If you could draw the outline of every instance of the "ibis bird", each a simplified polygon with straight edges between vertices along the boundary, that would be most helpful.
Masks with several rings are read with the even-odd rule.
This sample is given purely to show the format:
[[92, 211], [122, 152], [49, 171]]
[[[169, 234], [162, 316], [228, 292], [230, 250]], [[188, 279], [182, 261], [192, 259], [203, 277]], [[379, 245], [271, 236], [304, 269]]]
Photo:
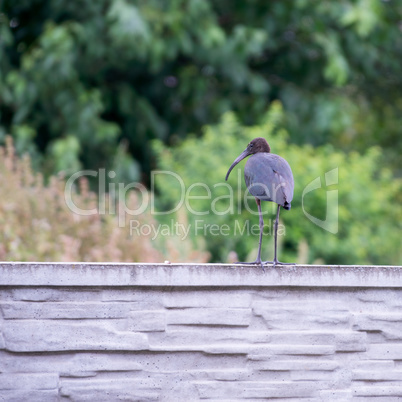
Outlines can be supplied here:
[[[279, 262], [277, 258], [277, 236], [280, 208], [290, 210], [293, 197], [294, 187], [294, 181], [292, 171], [287, 161], [283, 158], [275, 154], [270, 153], [270, 146], [264, 138], [259, 137], [252, 140], [247, 147], [234, 161], [227, 172], [225, 180], [227, 180], [232, 170], [240, 161], [249, 156], [244, 169], [244, 174], [245, 180], [248, 190], [255, 198], [258, 207], [260, 232], [258, 253], [256, 261], [247, 264], [258, 264], [262, 266], [264, 264], [283, 265], [294, 265], [292, 264]], [[274, 229], [274, 261], [261, 262], [261, 248], [264, 223], [261, 208], [261, 201], [269, 201], [278, 204]]]

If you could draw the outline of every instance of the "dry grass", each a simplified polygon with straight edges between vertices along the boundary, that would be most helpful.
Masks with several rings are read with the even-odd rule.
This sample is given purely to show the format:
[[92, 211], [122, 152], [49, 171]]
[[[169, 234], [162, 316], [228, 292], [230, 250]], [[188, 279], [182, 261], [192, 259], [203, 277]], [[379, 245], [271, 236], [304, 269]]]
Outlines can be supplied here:
[[[0, 147], [0, 261], [58, 261], [63, 262], [76, 261], [99, 262], [162, 262], [166, 260], [173, 262], [206, 262], [209, 258], [209, 254], [202, 250], [195, 250], [190, 239], [180, 240], [176, 235], [152, 240], [152, 234], [130, 234], [129, 220], [134, 217], [123, 213], [124, 209], [121, 203], [116, 205], [117, 214], [95, 214], [88, 216], [81, 216], [72, 212], [67, 205], [64, 198], [65, 180], [61, 177], [51, 177], [46, 186], [42, 175], [33, 172], [28, 156], [19, 159], [15, 154], [11, 138], [7, 138], [6, 147]], [[87, 180], [81, 179], [79, 188], [72, 194], [75, 204], [86, 209], [98, 207], [98, 196], [89, 190]], [[159, 225], [148, 211], [134, 218], [142, 225]], [[137, 209], [139, 200], [136, 193], [132, 191], [126, 201], [128, 208]], [[118, 215], [124, 219], [125, 227], [118, 227]], [[106, 196], [106, 210], [112, 198]]]

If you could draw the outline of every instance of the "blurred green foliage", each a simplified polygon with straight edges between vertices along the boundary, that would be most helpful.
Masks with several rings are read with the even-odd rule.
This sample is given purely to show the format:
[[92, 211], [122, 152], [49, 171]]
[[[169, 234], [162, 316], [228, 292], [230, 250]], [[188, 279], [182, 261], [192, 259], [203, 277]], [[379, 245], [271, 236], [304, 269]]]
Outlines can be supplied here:
[[[173, 170], [183, 181], [186, 196], [183, 202], [187, 210], [197, 212], [189, 213], [188, 218], [192, 224], [190, 232], [193, 236], [206, 235], [207, 245], [215, 261], [227, 260], [230, 252], [236, 250], [241, 260], [255, 260], [258, 243], [258, 222], [257, 209], [253, 200], [247, 202], [255, 214], [245, 207], [244, 195], [246, 191], [243, 174], [239, 174], [244, 167], [244, 162], [234, 169], [229, 178], [230, 189], [224, 183], [226, 173], [233, 160], [243, 151], [250, 140], [256, 137], [266, 137], [271, 145], [271, 151], [284, 157], [291, 165], [295, 180], [295, 192], [291, 211], [282, 211], [280, 219], [286, 226], [285, 234], [280, 239], [281, 248], [280, 257], [285, 261], [297, 261], [301, 263], [323, 262], [329, 264], [398, 264], [401, 260], [400, 238], [402, 217], [402, 180], [393, 178], [390, 170], [380, 165], [380, 149], [376, 147], [370, 148], [362, 155], [355, 153], [347, 154], [329, 145], [314, 148], [309, 145], [290, 144], [288, 133], [281, 127], [284, 117], [281, 105], [275, 102], [260, 124], [246, 127], [240, 124], [233, 113], [226, 113], [219, 124], [206, 127], [202, 138], [190, 137], [174, 148], [168, 148], [158, 141], [154, 146], [161, 169]], [[160, 202], [160, 211], [166, 211], [178, 207], [183, 193], [179, 178], [158, 172], [155, 176]], [[327, 201], [327, 191], [338, 190], [338, 232], [333, 234], [316, 225], [308, 219], [302, 208], [302, 199], [307, 213], [322, 220], [326, 219]], [[270, 261], [273, 256], [273, 225], [277, 204], [262, 203], [267, 234], [263, 239], [263, 258]], [[303, 189], [317, 177], [322, 180], [322, 187], [310, 192], [303, 197]], [[338, 168], [338, 182], [326, 187], [325, 174]], [[244, 228], [246, 224], [255, 225], [254, 235], [245, 235], [235, 228]], [[229, 234], [211, 231], [212, 224], [230, 227]], [[196, 195], [204, 199], [193, 199]]]
[[[78, 167], [93, 168], [104, 167], [117, 170], [124, 180], [137, 180], [140, 176], [136, 160], [141, 164], [145, 182], [153, 165], [149, 140], [157, 138], [169, 144], [191, 132], [199, 134], [203, 125], [216, 122], [224, 112], [233, 110], [244, 124], [252, 124], [260, 119], [272, 100], [281, 99], [286, 111], [286, 124], [293, 143], [320, 145], [330, 141], [342, 149], [362, 151], [370, 145], [382, 145], [387, 160], [396, 169], [402, 149], [400, 138], [402, 107], [400, 61], [402, 57], [402, 40], [401, 29], [402, 3], [397, 1], [359, 0], [328, 1], [316, 0], [279, 1], [175, 0], [109, 0], [69, 2], [57, 0], [2, 0], [0, 8], [0, 134], [12, 133], [18, 151], [29, 151], [35, 163], [49, 173], [61, 170], [71, 171]], [[123, 138], [127, 146], [117, 147]]]
[[[81, 169], [104, 168], [116, 172], [115, 181], [151, 183], [150, 172], [157, 167], [179, 173], [187, 185], [203, 180], [210, 185], [223, 181], [226, 169], [252, 136], [268, 136], [274, 151], [289, 160], [296, 177], [296, 194], [292, 210], [280, 215], [288, 228], [281, 244], [285, 260], [313, 261], [322, 260], [329, 263], [401, 263], [399, 254], [401, 187], [397, 177], [401, 177], [402, 77], [399, 66], [402, 56], [402, 3], [397, 1], [361, 0], [230, 1], [226, 0], [108, 0], [67, 2], [58, 0], [3, 0], [0, 4], [0, 142], [11, 133], [17, 154], [29, 153], [34, 168], [48, 178], [61, 170], [67, 175]], [[300, 203], [303, 189], [309, 182], [335, 168], [339, 169], [339, 234], [335, 236], [312, 224], [303, 213]], [[236, 250], [243, 259], [255, 248], [257, 237], [207, 236], [214, 260], [226, 259], [229, 251]], [[326, 194], [324, 188], [305, 195], [306, 212], [325, 219]], [[158, 178], [158, 204], [161, 211], [177, 202], [175, 190], [168, 185], [175, 177]], [[232, 224], [237, 215], [204, 215], [207, 222]], [[214, 188], [214, 193], [223, 196], [213, 207], [226, 211], [225, 189], [223, 185]], [[206, 208], [209, 200], [191, 200], [195, 208]], [[251, 217], [242, 207], [239, 218], [243, 222]], [[272, 246], [265, 244], [265, 252], [270, 254]], [[166, 221], [170, 215], [160, 215], [160, 221]], [[285, 111], [280, 110], [275, 101], [280, 101]], [[156, 159], [151, 145], [155, 139]], [[195, 214], [186, 218], [194, 223]], [[276, 105], [265, 115], [272, 102]], [[230, 183], [238, 179], [232, 173]], [[194, 194], [203, 189], [194, 187]]]

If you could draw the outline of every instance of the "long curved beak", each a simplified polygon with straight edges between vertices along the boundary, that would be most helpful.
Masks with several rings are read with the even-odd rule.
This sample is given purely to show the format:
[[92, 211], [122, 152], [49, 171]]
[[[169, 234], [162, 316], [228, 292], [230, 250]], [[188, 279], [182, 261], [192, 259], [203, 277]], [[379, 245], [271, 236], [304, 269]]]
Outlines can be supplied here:
[[230, 173], [233, 169], [239, 162], [251, 154], [250, 153], [247, 148], [237, 157], [230, 167], [226, 175], [225, 180], [226, 182], [228, 178], [230, 174]]

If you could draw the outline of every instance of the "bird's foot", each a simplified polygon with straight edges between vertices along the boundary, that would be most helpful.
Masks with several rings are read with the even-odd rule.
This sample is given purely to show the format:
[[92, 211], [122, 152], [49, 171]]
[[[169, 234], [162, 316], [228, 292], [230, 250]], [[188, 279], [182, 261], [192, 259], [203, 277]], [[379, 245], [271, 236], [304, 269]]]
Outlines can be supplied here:
[[287, 263], [281, 262], [277, 260], [271, 261], [267, 261], [255, 260], [257, 261], [249, 262], [241, 262], [239, 261], [234, 264], [243, 265], [260, 265], [263, 270], [265, 273], [264, 266], [269, 265], [273, 265], [273, 267], [277, 266], [278, 265], [296, 265], [296, 263]]
[[277, 260], [273, 260], [275, 261], [265, 261], [261, 264], [266, 265], [273, 265], [274, 268], [277, 265], [296, 265], [296, 263], [287, 263], [281, 262]]
[[255, 260], [257, 261], [249, 262], [240, 262], [242, 261], [235, 262], [235, 264], [244, 265], [261, 265], [264, 263], [260, 260]]
[[240, 261], [235, 263], [235, 264], [244, 265], [257, 265], [261, 266], [264, 271], [264, 263], [260, 260], [262, 259], [258, 260], [258, 258], [256, 261], [250, 262], [240, 262]]

